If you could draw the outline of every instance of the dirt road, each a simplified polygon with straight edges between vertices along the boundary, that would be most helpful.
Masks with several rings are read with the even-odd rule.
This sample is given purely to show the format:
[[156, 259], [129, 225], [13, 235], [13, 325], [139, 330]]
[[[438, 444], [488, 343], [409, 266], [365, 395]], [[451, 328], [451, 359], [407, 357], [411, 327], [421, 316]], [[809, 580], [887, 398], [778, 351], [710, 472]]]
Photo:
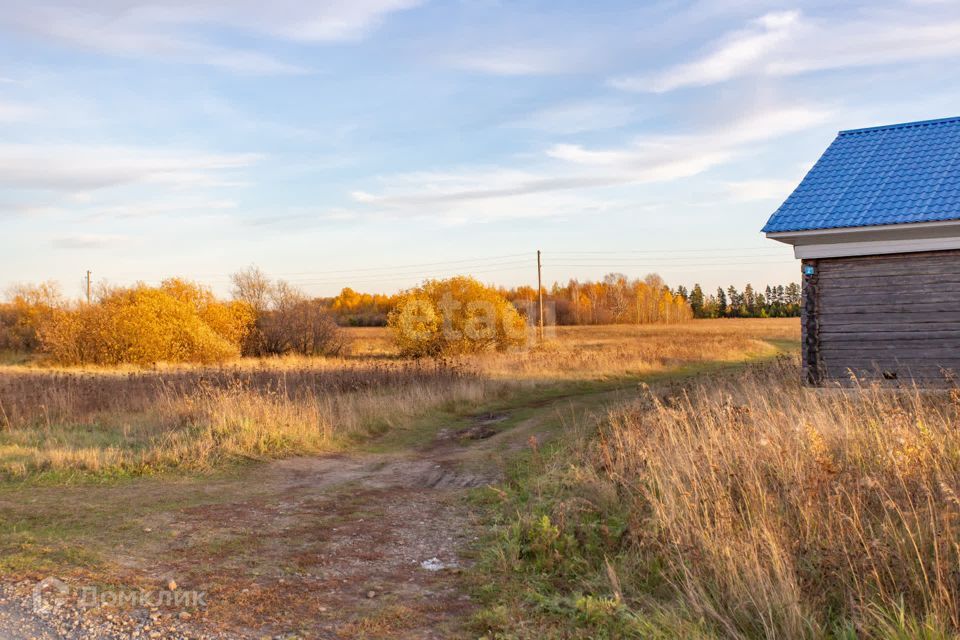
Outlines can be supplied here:
[[[424, 638], [459, 638], [474, 608], [461, 571], [469, 565], [481, 531], [467, 491], [498, 481], [513, 454], [549, 438], [556, 428], [558, 413], [613, 403], [620, 391], [534, 403], [503, 414], [477, 416], [466, 426], [432, 432], [412, 444], [382, 452], [292, 459], [253, 466], [238, 477], [183, 481], [152, 480], [113, 486], [36, 489], [26, 505], [21, 493], [0, 495], [0, 516], [13, 519], [45, 518], [62, 528], [62, 536], [97, 560], [90, 571], [78, 570], [59, 576], [70, 588], [69, 596], [48, 595], [40, 600], [46, 609], [36, 614], [33, 591], [40, 574], [0, 590], [0, 638]], [[132, 606], [114, 606], [117, 593], [140, 594]], [[187, 598], [200, 597], [196, 607]]]

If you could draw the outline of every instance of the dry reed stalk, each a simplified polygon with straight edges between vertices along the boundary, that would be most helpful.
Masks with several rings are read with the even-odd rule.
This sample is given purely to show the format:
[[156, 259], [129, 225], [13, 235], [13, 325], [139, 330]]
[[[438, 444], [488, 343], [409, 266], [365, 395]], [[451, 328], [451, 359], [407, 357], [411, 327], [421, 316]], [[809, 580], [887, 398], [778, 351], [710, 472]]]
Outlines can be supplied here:
[[960, 500], [960, 437], [957, 408], [948, 395], [912, 390], [908, 393], [889, 393], [877, 387], [864, 387], [855, 394], [824, 394], [800, 387], [797, 363], [782, 362], [775, 366], [756, 368], [734, 380], [698, 385], [669, 397], [650, 396], [631, 407], [612, 413], [591, 455], [595, 465], [628, 502], [638, 524], [632, 533], [637, 548], [662, 557], [678, 594], [687, 608], [712, 621], [729, 637], [821, 637], [834, 619], [846, 617], [862, 625], [875, 624], [877, 611], [903, 610], [907, 615], [960, 628]]

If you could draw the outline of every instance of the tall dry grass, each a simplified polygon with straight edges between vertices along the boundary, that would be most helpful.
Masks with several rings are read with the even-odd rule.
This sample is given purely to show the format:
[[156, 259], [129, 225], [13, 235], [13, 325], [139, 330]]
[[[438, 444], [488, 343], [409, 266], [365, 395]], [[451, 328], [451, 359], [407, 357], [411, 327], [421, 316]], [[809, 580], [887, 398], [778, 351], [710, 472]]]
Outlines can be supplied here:
[[164, 365], [149, 368], [49, 368], [17, 366], [0, 367], [0, 476], [21, 477], [42, 473], [148, 473], [173, 467], [203, 471], [233, 459], [274, 457], [328, 451], [434, 411], [478, 406], [522, 389], [565, 382], [618, 377], [665, 370], [678, 365], [715, 360], [734, 360], [775, 351], [763, 338], [797, 334], [797, 321], [706, 321], [668, 327], [563, 327], [543, 348], [471, 356], [449, 361], [404, 360], [389, 352], [382, 330], [351, 330], [350, 356], [337, 358], [290, 357], [240, 360], [224, 366]]
[[0, 367], [0, 427], [42, 421], [78, 420], [95, 413], [135, 413], [149, 410], [163, 397], [178, 397], [200, 391], [238, 389], [261, 395], [278, 394], [295, 399], [307, 396], [413, 385], [440, 385], [472, 374], [447, 362], [374, 360], [361, 362], [329, 358], [288, 357], [282, 358], [243, 360], [231, 365], [214, 367], [175, 365], [150, 369], [130, 368], [60, 368]]
[[672, 586], [680, 608], [706, 620], [726, 638], [895, 637], [952, 637], [960, 625], [960, 394], [893, 392], [871, 386], [847, 392], [803, 389], [798, 364], [792, 360], [755, 368], [738, 377], [648, 397], [610, 414], [588, 460], [599, 480], [612, 486], [629, 516], [629, 551], [638, 566], [658, 566]]
[[276, 457], [334, 450], [353, 439], [390, 428], [418, 415], [459, 403], [479, 403], [500, 393], [503, 386], [441, 363], [357, 363], [335, 367], [328, 362], [296, 359], [268, 365], [214, 368], [179, 368], [162, 371], [42, 371], [7, 368], [0, 377], [0, 476], [23, 477], [43, 472], [141, 474], [175, 468], [204, 471], [236, 459]]

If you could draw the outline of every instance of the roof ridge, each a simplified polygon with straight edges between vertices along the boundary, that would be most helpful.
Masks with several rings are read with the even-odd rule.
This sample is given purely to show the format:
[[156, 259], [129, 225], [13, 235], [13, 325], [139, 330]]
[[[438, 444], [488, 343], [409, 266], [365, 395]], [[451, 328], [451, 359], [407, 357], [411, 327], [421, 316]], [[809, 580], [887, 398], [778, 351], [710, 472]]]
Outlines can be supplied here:
[[960, 123], [960, 116], [901, 123], [861, 128], [856, 129], [842, 130], [837, 134], [840, 136], [875, 132], [887, 130], [901, 129], [925, 126], [937, 125], [953, 123]]

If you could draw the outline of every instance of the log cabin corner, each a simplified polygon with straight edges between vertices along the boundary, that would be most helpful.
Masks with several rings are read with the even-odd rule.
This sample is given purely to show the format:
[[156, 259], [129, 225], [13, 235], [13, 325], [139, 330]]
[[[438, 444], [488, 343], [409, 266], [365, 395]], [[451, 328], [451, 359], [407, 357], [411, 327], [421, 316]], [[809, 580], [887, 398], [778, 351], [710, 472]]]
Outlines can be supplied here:
[[803, 290], [802, 323], [802, 355], [805, 383], [816, 386], [854, 384], [854, 380], [939, 386], [952, 384], [954, 371], [960, 371], [960, 117], [842, 131], [794, 191], [772, 216], [762, 230], [769, 238], [792, 245], [801, 265]]

